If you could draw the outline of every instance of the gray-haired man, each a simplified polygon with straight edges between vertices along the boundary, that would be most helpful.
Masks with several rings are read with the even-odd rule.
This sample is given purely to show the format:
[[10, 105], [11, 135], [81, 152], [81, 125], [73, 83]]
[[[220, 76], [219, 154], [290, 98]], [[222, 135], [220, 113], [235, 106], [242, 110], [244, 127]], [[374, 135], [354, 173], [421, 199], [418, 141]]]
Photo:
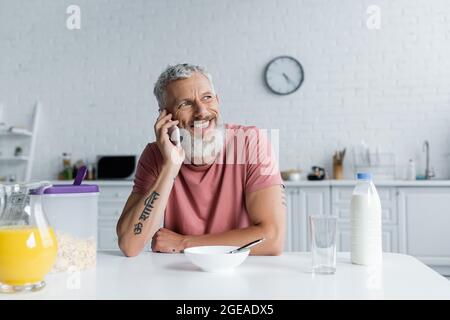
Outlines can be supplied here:
[[[147, 145], [140, 158], [134, 182], [134, 186], [117, 225], [119, 246], [126, 256], [137, 256], [152, 238], [152, 250], [160, 252], [181, 252], [188, 247], [204, 245], [234, 245], [239, 246], [260, 238], [266, 238], [265, 242], [253, 248], [251, 254], [277, 255], [282, 252], [284, 242], [285, 210], [284, 188], [273, 153], [267, 139], [257, 128], [220, 123], [219, 99], [214, 89], [211, 77], [203, 67], [187, 64], [180, 64], [166, 68], [155, 84], [154, 93], [158, 101], [160, 113], [154, 126], [157, 141]], [[183, 139], [180, 146], [170, 142], [169, 129], [174, 126], [179, 126]], [[159, 228], [163, 219], [165, 228]]]

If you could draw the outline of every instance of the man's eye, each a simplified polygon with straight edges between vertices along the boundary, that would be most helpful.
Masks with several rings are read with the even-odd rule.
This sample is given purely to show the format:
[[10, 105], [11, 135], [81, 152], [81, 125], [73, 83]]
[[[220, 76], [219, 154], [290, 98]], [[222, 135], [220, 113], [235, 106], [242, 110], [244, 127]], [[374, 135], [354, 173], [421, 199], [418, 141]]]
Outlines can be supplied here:
[[203, 100], [208, 100], [212, 98], [212, 96], [208, 95], [207, 95], [203, 97]]
[[179, 108], [188, 106], [189, 104], [190, 106], [190, 103], [185, 101], [186, 102], [182, 102], [179, 106]]

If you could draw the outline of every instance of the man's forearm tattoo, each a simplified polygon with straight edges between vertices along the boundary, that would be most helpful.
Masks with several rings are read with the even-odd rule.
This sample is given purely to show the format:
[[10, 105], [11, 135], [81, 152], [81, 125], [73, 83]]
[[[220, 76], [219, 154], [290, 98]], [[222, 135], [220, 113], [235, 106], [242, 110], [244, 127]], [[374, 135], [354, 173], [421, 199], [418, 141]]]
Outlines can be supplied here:
[[153, 202], [158, 199], [159, 194], [155, 191], [147, 198], [146, 198], [144, 202], [145, 206], [143, 212], [142, 212], [140, 217], [139, 220], [144, 221], [148, 218], [153, 208]]
[[134, 234], [137, 235], [141, 233], [142, 231], [142, 227], [143, 227], [142, 223], [138, 222], [138, 223], [134, 225]]
[[160, 194], [155, 191], [153, 191], [149, 197], [144, 200], [144, 209], [140, 216], [138, 220], [139, 220], [137, 224], [134, 225], [134, 234], [136, 235], [141, 234], [143, 226], [143, 222], [148, 219], [153, 208], [153, 204], [155, 200], [157, 200], [160, 195]]
[[282, 183], [281, 188], [281, 198], [282, 204], [285, 208], [286, 206], [286, 198], [285, 191], [285, 187]]

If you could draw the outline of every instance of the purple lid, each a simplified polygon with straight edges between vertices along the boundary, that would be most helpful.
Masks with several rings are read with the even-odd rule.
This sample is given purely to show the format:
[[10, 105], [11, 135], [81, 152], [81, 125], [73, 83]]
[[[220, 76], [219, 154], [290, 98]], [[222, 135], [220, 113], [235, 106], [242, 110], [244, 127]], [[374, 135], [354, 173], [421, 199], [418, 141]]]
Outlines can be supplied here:
[[[99, 188], [98, 185], [94, 185], [84, 184], [80, 185], [66, 184], [62, 184], [60, 185], [54, 185], [51, 187], [45, 189], [44, 194], [63, 194], [86, 193], [95, 193], [99, 192]], [[35, 195], [40, 194], [40, 192], [39, 191], [43, 188], [40, 188], [36, 189], [30, 190], [30, 194]]]

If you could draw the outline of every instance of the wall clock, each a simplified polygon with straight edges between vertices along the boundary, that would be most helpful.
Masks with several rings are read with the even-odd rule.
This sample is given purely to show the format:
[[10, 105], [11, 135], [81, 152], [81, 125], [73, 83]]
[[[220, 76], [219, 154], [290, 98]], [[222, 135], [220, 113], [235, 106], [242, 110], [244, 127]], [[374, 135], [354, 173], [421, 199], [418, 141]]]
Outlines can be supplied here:
[[295, 58], [288, 56], [279, 56], [270, 61], [267, 65], [264, 72], [264, 77], [266, 85], [273, 93], [281, 95], [287, 95], [292, 93], [299, 89], [303, 82], [304, 78], [304, 73], [302, 65]]

